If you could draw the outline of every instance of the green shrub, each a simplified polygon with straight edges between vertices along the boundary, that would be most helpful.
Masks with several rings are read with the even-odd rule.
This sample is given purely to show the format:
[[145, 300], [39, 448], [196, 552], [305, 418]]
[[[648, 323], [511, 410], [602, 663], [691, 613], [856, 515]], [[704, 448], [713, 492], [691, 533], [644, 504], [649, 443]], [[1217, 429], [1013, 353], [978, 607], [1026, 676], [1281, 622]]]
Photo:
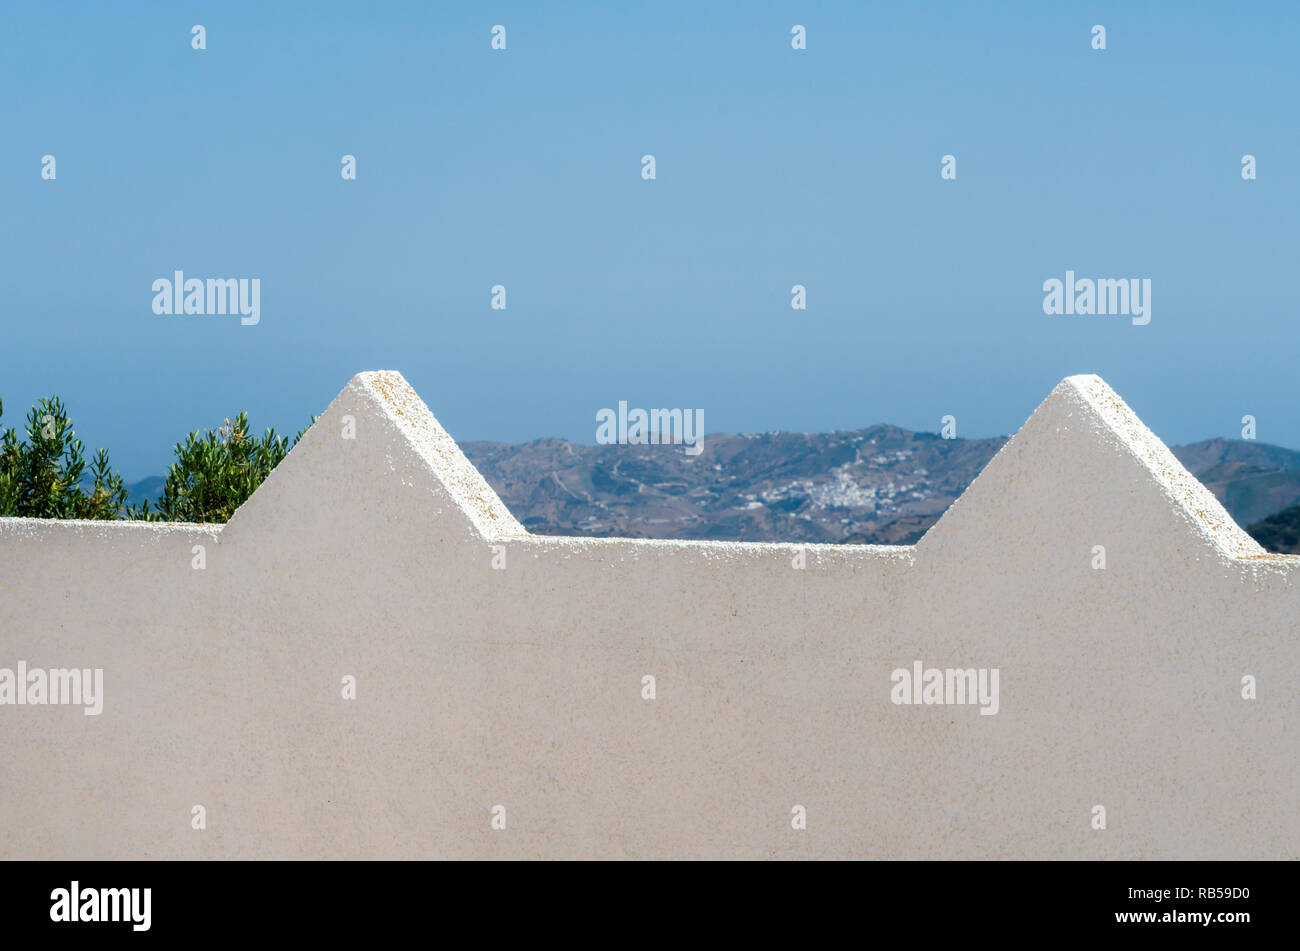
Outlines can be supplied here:
[[268, 476], [306, 431], [299, 432], [291, 442], [268, 428], [260, 439], [249, 436], [246, 413], [240, 413], [233, 421], [229, 419], [217, 430], [191, 433], [175, 447], [176, 462], [170, 466], [161, 497], [152, 509], [148, 499], [140, 507], [129, 507], [127, 517], [141, 520], [191, 522], [225, 522]]
[[41, 400], [28, 414], [24, 439], [12, 428], [0, 432], [0, 516], [10, 516], [67, 519], [115, 519], [121, 517], [127, 492], [120, 476], [110, 470], [107, 452], [101, 449], [96, 452], [87, 471], [83, 444], [77, 439], [63, 404], [56, 396]]
[[42, 400], [29, 412], [23, 437], [13, 429], [0, 431], [0, 516], [64, 519], [109, 519], [128, 518], [153, 521], [224, 522], [246, 501], [304, 434], [302, 430], [291, 441], [268, 429], [260, 439], [249, 436], [247, 417], [244, 412], [215, 431], [193, 432], [175, 446], [176, 461], [170, 466], [161, 497], [154, 505], [146, 499], [141, 506], [126, 506], [127, 491], [120, 475], [111, 470], [106, 450], [97, 450], [87, 468], [83, 444], [77, 439], [62, 402], [55, 396]]

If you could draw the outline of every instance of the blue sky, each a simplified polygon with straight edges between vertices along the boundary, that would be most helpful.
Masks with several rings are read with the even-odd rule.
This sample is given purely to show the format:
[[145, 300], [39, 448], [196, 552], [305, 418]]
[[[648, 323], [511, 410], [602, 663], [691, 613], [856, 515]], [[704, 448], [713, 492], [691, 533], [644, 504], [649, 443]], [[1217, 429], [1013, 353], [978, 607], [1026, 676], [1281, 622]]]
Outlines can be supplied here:
[[[298, 4], [224, 3], [10, 6], [0, 24], [1, 393], [9, 426], [41, 395], [60, 394], [89, 449], [106, 446], [128, 480], [163, 472], [182, 434], [247, 409], [255, 427], [296, 431], [359, 370], [400, 369], [456, 438], [518, 441], [554, 435], [593, 443], [597, 409], [618, 405], [704, 408], [707, 431], [826, 430], [886, 422], [933, 432], [952, 413], [962, 437], [1013, 432], [1062, 376], [1099, 372], [1169, 444], [1238, 433], [1243, 414], [1256, 415], [1260, 440], [1300, 448], [1297, 398], [1296, 222], [1300, 204], [1300, 5], [1289, 3], [986, 3]], [[1069, 268], [1084, 276], [1152, 279], [1152, 322], [1044, 316], [1042, 283]], [[262, 322], [154, 315], [151, 282], [180, 269], [195, 277], [260, 277]], [[940, 180], [941, 155], [957, 156], [957, 181]], [[808, 286], [808, 310], [791, 310], [790, 287]], [[807, 27], [808, 50], [790, 49], [791, 25]], [[506, 285], [508, 309], [489, 308], [491, 285]], [[342, 155], [357, 156], [357, 181], [340, 179]], [[506, 25], [507, 50], [490, 50], [491, 26]], [[190, 49], [191, 25], [207, 27], [207, 50]], [[640, 157], [655, 154], [658, 179], [642, 181]], [[1258, 180], [1241, 180], [1244, 153], [1257, 156]], [[1107, 50], [1090, 48], [1092, 25], [1106, 25]], [[56, 156], [57, 180], [41, 180], [42, 155]]]

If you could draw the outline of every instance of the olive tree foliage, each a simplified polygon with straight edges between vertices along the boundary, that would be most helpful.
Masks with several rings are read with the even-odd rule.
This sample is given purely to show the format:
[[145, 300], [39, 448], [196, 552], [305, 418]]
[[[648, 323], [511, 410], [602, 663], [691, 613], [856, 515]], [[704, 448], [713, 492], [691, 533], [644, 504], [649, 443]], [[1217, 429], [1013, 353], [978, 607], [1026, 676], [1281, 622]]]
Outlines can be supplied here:
[[[113, 519], [121, 516], [127, 493], [119, 474], [112, 472], [106, 450], [98, 449], [87, 468], [84, 446], [73, 429], [65, 408], [57, 396], [39, 400], [28, 414], [22, 437], [11, 427], [0, 432], [0, 516], [70, 519]], [[0, 417], [4, 407], [0, 402]]]
[[270, 474], [306, 431], [300, 431], [291, 441], [268, 428], [260, 438], [250, 436], [246, 413], [241, 413], [232, 420], [227, 418], [220, 429], [190, 433], [174, 450], [177, 461], [170, 466], [161, 497], [152, 510], [147, 498], [140, 507], [130, 509], [129, 517], [145, 520], [193, 522], [225, 522]]
[[260, 438], [251, 435], [245, 412], [214, 430], [192, 432], [174, 448], [176, 461], [170, 466], [160, 497], [154, 504], [146, 498], [140, 506], [127, 505], [127, 490], [120, 475], [111, 469], [107, 451], [99, 449], [87, 465], [84, 446], [76, 436], [63, 403], [56, 396], [41, 400], [30, 412], [21, 433], [12, 428], [0, 430], [0, 516], [106, 520], [124, 518], [153, 521], [224, 522], [245, 502], [304, 434], [302, 430], [291, 440], [268, 428]]

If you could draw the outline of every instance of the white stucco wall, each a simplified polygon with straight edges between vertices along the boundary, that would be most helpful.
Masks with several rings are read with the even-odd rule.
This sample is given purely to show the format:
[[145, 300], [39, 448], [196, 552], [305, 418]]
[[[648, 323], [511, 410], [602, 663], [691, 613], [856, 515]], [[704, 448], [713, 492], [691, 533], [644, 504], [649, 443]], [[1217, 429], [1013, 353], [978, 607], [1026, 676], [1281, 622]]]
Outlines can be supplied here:
[[[0, 519], [0, 666], [104, 668], [104, 712], [86, 717], [78, 707], [0, 705], [0, 856], [12, 858], [457, 857], [1300, 858], [1297, 785], [1300, 558], [1265, 554], [1098, 377], [1066, 379], [916, 547], [805, 546], [806, 569], [791, 567], [802, 546], [533, 537], [521, 528], [398, 373], [358, 375], [226, 527]], [[974, 706], [892, 704], [890, 672], [919, 660], [927, 666], [999, 669], [999, 713], [986, 717]], [[1244, 675], [1258, 678], [1258, 699], [1241, 698]], [[190, 828], [193, 805], [206, 807], [207, 829]], [[791, 828], [792, 806], [806, 807], [807, 829]], [[357, 677], [357, 699], [342, 699], [343, 676]], [[193, 545], [206, 546], [206, 570], [192, 569]], [[656, 700], [641, 699], [645, 674], [656, 677]], [[493, 806], [505, 806], [506, 829], [491, 829]], [[1106, 570], [1093, 570], [1094, 545], [1106, 547]], [[1106, 807], [1106, 829], [1092, 828], [1094, 805]], [[504, 546], [506, 569], [493, 569], [493, 546]]]

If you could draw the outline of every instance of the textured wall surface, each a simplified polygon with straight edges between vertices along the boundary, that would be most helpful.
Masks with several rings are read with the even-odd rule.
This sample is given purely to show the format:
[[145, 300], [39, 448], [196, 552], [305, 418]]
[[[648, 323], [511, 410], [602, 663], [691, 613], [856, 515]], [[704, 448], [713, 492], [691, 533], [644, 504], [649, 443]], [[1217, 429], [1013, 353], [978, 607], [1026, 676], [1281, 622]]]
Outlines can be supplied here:
[[[937, 525], [914, 547], [867, 547], [576, 539], [531, 536], [517, 523], [398, 373], [358, 375], [226, 527], [0, 519], [0, 666], [103, 668], [103, 713], [87, 717], [78, 706], [0, 705], [0, 856], [12, 858], [457, 857], [1300, 858], [1300, 798], [1297, 793], [1300, 558], [1265, 554], [1098, 377], [1072, 377], [1061, 383]], [[998, 713], [970, 705], [894, 704], [890, 673], [918, 662], [937, 668], [997, 668]], [[1243, 699], [1243, 677], [1257, 678], [1257, 698]], [[193, 806], [206, 809], [206, 829], [192, 828]], [[346, 676], [356, 677], [356, 699], [342, 696]], [[655, 677], [655, 699], [643, 698], [644, 676]], [[791, 822], [795, 805], [806, 809], [806, 829]], [[493, 829], [494, 806], [504, 807], [505, 829]]]

